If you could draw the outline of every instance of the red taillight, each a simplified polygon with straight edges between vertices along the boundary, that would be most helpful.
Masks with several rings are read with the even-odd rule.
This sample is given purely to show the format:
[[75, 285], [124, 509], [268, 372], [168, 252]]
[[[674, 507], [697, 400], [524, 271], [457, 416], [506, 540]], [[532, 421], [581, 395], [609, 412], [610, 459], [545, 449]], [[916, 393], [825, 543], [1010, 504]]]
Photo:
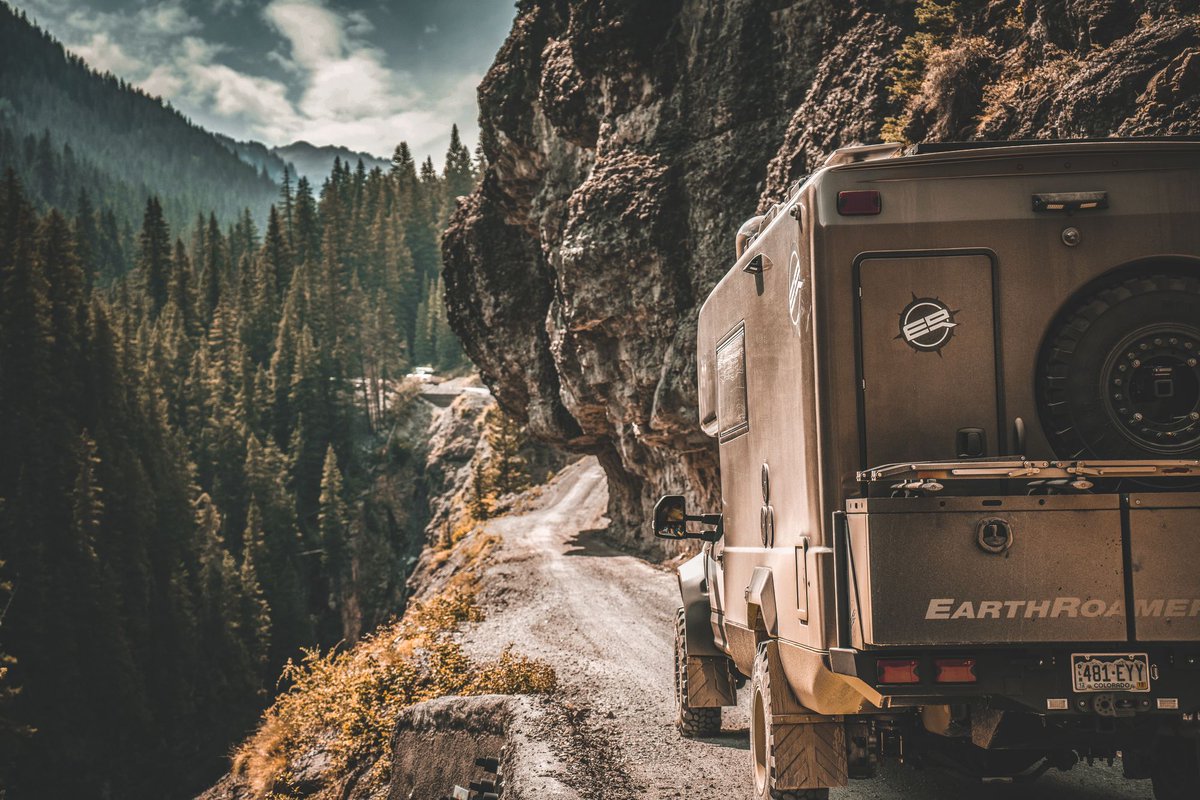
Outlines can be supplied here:
[[915, 659], [880, 659], [877, 663], [878, 684], [914, 684], [920, 681], [918, 670], [919, 662]]
[[934, 662], [935, 668], [935, 682], [940, 683], [974, 683], [977, 679], [974, 671], [975, 665], [975, 660], [971, 658], [936, 658]]
[[881, 213], [882, 204], [880, 192], [873, 190], [852, 190], [839, 192], [837, 198], [837, 209], [839, 214], [844, 216], [857, 215], [876, 215]]

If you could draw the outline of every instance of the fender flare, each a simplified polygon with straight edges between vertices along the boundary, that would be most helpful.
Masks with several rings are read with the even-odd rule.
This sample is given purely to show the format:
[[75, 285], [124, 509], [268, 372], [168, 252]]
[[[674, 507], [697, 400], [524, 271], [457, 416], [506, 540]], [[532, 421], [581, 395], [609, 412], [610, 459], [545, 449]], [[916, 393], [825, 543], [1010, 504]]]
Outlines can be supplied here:
[[678, 567], [677, 574], [684, 613], [687, 651], [689, 657], [723, 656], [726, 654], [717, 647], [711, 622], [711, 608], [705, 570], [706, 553], [701, 552]]
[[753, 630], [759, 627], [758, 622], [771, 638], [778, 637], [778, 615], [773, 584], [773, 575], [769, 567], [759, 566], [754, 569], [746, 597], [748, 605], [747, 613], [748, 626]]

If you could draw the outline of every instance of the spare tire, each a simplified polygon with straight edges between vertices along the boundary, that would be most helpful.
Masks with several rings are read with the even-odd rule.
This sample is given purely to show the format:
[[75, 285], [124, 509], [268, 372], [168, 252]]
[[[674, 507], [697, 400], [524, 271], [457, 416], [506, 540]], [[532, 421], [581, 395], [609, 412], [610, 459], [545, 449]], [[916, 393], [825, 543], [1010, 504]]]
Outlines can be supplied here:
[[1200, 275], [1157, 273], [1123, 278], [1090, 288], [1050, 328], [1039, 363], [1039, 401], [1046, 432], [1058, 457], [1066, 459], [1104, 459], [1191, 458], [1200, 452]]

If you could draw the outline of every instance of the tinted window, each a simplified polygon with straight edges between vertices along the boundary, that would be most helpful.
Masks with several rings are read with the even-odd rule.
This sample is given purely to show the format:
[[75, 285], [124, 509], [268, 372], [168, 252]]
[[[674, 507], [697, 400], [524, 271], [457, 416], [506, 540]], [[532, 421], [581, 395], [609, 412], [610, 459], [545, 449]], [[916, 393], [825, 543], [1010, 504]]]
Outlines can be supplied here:
[[735, 328], [718, 344], [716, 363], [717, 368], [719, 441], [724, 442], [748, 431], [748, 418], [746, 382], [745, 335], [744, 323]]

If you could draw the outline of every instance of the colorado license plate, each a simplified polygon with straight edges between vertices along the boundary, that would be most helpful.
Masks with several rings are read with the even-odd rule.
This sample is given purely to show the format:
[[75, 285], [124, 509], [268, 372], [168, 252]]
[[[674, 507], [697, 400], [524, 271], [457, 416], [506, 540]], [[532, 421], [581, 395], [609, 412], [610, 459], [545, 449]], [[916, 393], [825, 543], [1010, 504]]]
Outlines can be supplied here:
[[1150, 666], [1147, 654], [1072, 654], [1072, 672], [1075, 692], [1150, 692]]

